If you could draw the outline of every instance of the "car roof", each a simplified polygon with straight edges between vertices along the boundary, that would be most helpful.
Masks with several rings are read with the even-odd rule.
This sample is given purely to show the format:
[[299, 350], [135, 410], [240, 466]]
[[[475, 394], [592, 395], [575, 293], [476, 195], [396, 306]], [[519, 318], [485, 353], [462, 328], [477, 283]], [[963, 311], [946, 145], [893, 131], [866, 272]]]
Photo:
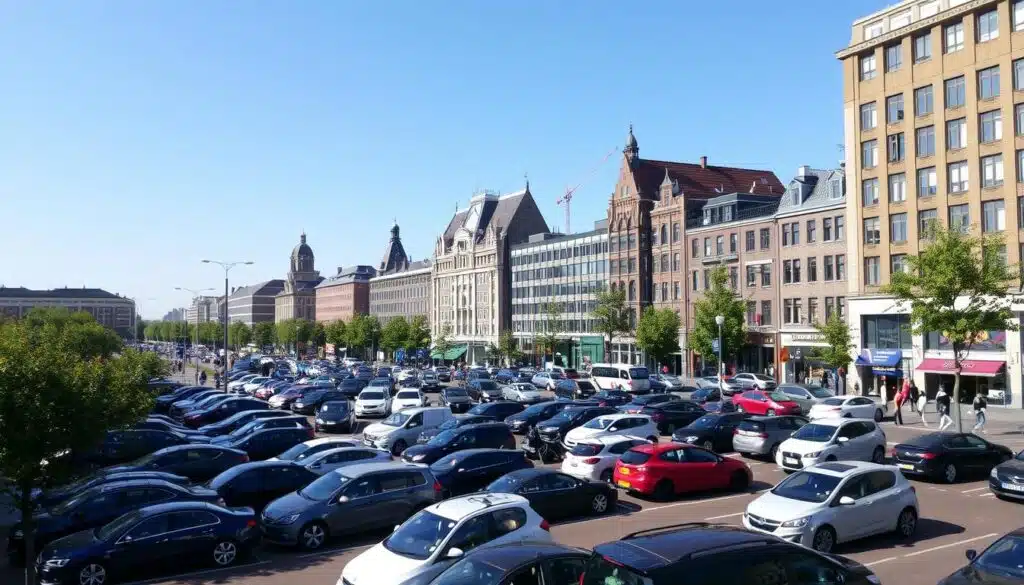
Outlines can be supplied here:
[[947, 432], [934, 432], [917, 435], [907, 440], [900, 442], [897, 446], [931, 447], [940, 444], [947, 439], [962, 434], [951, 431]]
[[697, 448], [692, 445], [687, 443], [671, 442], [660, 442], [658, 443], [650, 443], [633, 447], [632, 450], [639, 452], [654, 455], [669, 450], [673, 450], [681, 448]]
[[426, 469], [424, 466], [400, 461], [360, 463], [347, 466], [331, 472], [344, 475], [346, 477], [354, 478], [371, 473], [390, 470], [397, 471], [422, 471]]
[[883, 470], [898, 471], [895, 466], [878, 464], [871, 462], [848, 460], [833, 462], [825, 462], [806, 468], [805, 471], [811, 471], [825, 475], [842, 478], [852, 474], [867, 471]]
[[217, 511], [223, 509], [203, 501], [176, 501], [172, 502], [152, 505], [138, 509], [143, 515], [147, 517], [166, 512], [185, 510], [189, 510], [204, 509], [210, 511]]
[[367, 450], [377, 452], [385, 453], [385, 451], [379, 450], [374, 448], [361, 445], [353, 444], [354, 445], [349, 445], [331, 448], [320, 451], [308, 457], [307, 460], [315, 460], [337, 452], [347, 452], [351, 450]]
[[518, 495], [503, 493], [487, 493], [485, 494], [475, 494], [448, 499], [433, 505], [426, 509], [430, 512], [448, 519], [457, 521], [485, 510], [494, 508], [498, 509], [513, 506], [529, 506], [528, 499]]
[[418, 414], [423, 412], [432, 411], [439, 411], [446, 410], [450, 411], [450, 408], [445, 406], [428, 406], [424, 407], [415, 407], [402, 409], [401, 412], [405, 414], [412, 415]]
[[874, 423], [874, 421], [870, 419], [860, 418], [852, 418], [844, 417], [842, 418], [836, 417], [834, 418], [820, 418], [812, 420], [809, 424], [817, 424], [825, 426], [832, 426], [838, 428], [852, 422], [869, 422]]
[[499, 427], [509, 428], [503, 421], [487, 421], [489, 422], [484, 422], [468, 424], [461, 427], [456, 430], [460, 431], [464, 429], [479, 428], [492, 428]]
[[755, 543], [775, 543], [780, 542], [777, 538], [738, 527], [697, 522], [651, 529], [630, 534], [619, 540], [599, 545], [594, 548], [594, 552], [627, 566], [644, 572], [648, 572], [690, 557], [697, 553]]
[[182, 489], [182, 486], [159, 478], [141, 478], [137, 479], [121, 479], [103, 484], [94, 487], [102, 492], [135, 487], [160, 487], [178, 490]]
[[617, 434], [603, 435], [582, 440], [581, 443], [589, 443], [591, 444], [595, 442], [604, 445], [613, 444], [624, 441], [630, 441], [634, 440], [647, 441], [643, 437], [633, 436], [625, 434]]

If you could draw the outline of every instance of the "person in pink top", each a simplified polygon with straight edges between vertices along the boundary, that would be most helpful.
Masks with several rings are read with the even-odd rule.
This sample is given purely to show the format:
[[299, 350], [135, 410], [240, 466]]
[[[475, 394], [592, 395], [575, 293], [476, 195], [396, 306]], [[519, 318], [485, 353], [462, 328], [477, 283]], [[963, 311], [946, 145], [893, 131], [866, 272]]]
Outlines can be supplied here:
[[911, 392], [909, 379], [905, 379], [902, 387], [895, 398], [895, 422], [899, 425], [903, 425], [903, 422], [901, 409], [903, 405], [909, 398]]

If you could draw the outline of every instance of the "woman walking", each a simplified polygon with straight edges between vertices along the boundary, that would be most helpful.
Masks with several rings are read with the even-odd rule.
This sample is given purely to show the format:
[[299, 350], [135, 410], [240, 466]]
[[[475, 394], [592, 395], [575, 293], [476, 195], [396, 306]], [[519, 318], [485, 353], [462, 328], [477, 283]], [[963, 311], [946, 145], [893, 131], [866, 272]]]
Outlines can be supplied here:
[[984, 428], [987, 421], [986, 416], [987, 402], [983, 393], [979, 391], [976, 395], [972, 404], [976, 419], [976, 424], [971, 431], [987, 434]]
[[935, 399], [937, 410], [939, 414], [938, 427], [938, 431], [943, 431], [953, 425], [953, 421], [949, 414], [951, 405], [950, 398], [943, 385], [939, 390]]
[[910, 388], [909, 383], [905, 381], [903, 387], [896, 394], [894, 398], [895, 408], [895, 424], [899, 425], [903, 425], [902, 410], [903, 405], [908, 399], [910, 392]]
[[917, 410], [921, 418], [922, 425], [927, 428], [929, 425], [925, 416], [925, 408], [927, 404], [927, 394], [920, 392], [915, 382], [911, 381], [911, 399], [917, 403]]

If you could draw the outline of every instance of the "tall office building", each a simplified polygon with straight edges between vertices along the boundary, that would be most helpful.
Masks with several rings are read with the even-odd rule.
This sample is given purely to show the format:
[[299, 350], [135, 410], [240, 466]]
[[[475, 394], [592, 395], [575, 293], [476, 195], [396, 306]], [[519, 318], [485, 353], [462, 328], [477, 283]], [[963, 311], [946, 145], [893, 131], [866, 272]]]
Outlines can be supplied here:
[[[843, 66], [845, 151], [850, 190], [847, 200], [849, 279], [848, 309], [851, 328], [859, 353], [851, 382], [877, 392], [884, 380], [890, 389], [896, 380], [911, 376], [932, 396], [942, 382], [951, 384], [952, 352], [941, 331], [921, 336], [910, 333], [909, 317], [880, 292], [894, 271], [905, 270], [907, 256], [920, 252], [923, 232], [932, 221], [978, 234], [1005, 234], [1004, 258], [1015, 265], [1021, 258], [1022, 199], [1024, 176], [1024, 3], [1019, 0], [908, 0], [853, 22], [850, 45], [836, 54]], [[987, 389], [991, 402], [1020, 406], [1021, 372], [1019, 363], [1020, 335], [1012, 331], [981, 332], [963, 369], [966, 393]]]

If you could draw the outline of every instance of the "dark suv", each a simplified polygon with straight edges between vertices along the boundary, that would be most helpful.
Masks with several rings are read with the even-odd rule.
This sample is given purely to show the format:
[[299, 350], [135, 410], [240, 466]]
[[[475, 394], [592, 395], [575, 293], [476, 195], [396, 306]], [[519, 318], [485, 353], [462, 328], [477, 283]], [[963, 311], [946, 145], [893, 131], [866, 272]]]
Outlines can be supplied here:
[[784, 541], [775, 537], [735, 527], [702, 523], [691, 523], [657, 528], [629, 534], [616, 541], [597, 545], [586, 565], [579, 585], [603, 585], [607, 582], [658, 585], [717, 585], [723, 583], [827, 583], [849, 585], [868, 585], [880, 582], [871, 571], [859, 563], [839, 556], [822, 554], [805, 547]]
[[466, 390], [471, 398], [479, 402], [486, 402], [500, 400], [502, 399], [502, 389], [495, 381], [488, 379], [479, 378], [475, 379], [471, 379], [466, 386]]
[[502, 422], [508, 417], [523, 411], [525, 406], [521, 403], [508, 401], [502, 401], [498, 402], [494, 402], [478, 404], [469, 409], [467, 414], [472, 415], [492, 417], [493, 421]]
[[337, 389], [344, 394], [346, 398], [354, 400], [367, 385], [368, 381], [354, 377], [342, 380]]
[[516, 441], [509, 428], [505, 423], [490, 423], [472, 424], [443, 431], [424, 444], [420, 444], [407, 448], [402, 454], [402, 458], [409, 462], [429, 464], [453, 452], [474, 448], [515, 449]]

